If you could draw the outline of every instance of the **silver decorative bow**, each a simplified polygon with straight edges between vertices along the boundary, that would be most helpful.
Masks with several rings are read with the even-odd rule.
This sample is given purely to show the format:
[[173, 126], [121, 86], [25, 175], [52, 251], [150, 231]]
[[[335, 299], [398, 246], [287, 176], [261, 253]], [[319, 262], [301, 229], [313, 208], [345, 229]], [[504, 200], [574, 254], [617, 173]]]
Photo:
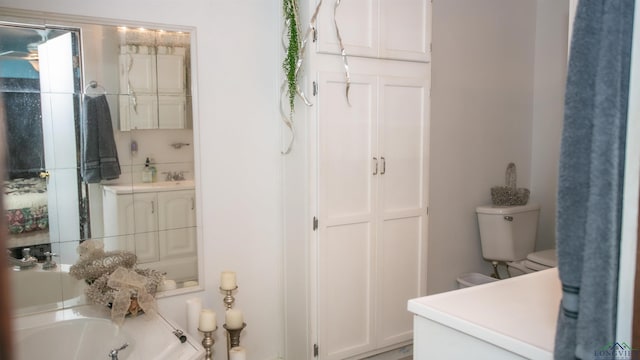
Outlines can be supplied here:
[[137, 306], [132, 307], [137, 314], [138, 306], [149, 316], [154, 316], [157, 312], [157, 305], [154, 297], [146, 291], [146, 287], [148, 279], [132, 270], [127, 269], [123, 267], [118, 267], [109, 277], [107, 285], [116, 290], [115, 298], [112, 304], [111, 316], [113, 321], [119, 325], [123, 324], [125, 316], [129, 313], [133, 301], [137, 301]]

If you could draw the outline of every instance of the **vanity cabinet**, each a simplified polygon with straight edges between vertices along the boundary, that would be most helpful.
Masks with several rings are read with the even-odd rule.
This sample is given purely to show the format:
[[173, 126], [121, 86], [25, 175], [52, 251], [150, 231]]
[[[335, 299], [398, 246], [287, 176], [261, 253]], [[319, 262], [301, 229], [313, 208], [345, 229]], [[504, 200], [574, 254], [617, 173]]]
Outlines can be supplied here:
[[317, 23], [317, 51], [321, 53], [336, 54], [341, 54], [340, 44], [336, 35], [336, 25], [341, 34], [343, 46], [349, 56], [355, 56], [428, 62], [430, 58], [431, 0], [351, 0], [342, 2], [334, 9], [334, 2], [324, 2], [319, 11]]
[[121, 47], [121, 53], [119, 57], [120, 77], [120, 130], [125, 131], [135, 129], [179, 129], [187, 127], [186, 69], [185, 64], [186, 49], [183, 47], [126, 45]]
[[157, 191], [152, 187], [136, 191], [135, 186], [104, 186], [103, 191], [103, 203], [105, 238], [105, 250], [125, 249], [136, 254], [139, 265], [167, 273], [167, 278], [178, 281], [191, 280], [197, 278], [197, 249], [196, 236], [195, 193], [194, 189]]

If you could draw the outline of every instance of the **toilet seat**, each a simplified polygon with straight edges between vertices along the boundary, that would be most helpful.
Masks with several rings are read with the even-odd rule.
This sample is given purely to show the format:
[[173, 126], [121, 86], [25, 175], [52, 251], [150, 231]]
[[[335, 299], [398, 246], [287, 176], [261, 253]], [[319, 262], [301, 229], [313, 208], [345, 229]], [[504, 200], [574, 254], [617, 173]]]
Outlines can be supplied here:
[[532, 270], [537, 271], [548, 269], [557, 266], [557, 258], [555, 249], [549, 249], [528, 254], [527, 257], [524, 261], [524, 266]]
[[527, 255], [526, 259], [505, 263], [511, 268], [516, 269], [522, 273], [532, 273], [530, 272], [545, 270], [557, 266], [556, 249], [550, 249], [531, 253]]

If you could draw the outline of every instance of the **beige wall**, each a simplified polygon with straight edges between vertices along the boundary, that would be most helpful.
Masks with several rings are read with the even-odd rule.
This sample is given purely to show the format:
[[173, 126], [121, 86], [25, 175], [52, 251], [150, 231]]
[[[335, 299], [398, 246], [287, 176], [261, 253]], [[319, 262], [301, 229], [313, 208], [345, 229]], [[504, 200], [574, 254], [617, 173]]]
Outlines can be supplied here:
[[[561, 122], [562, 68], [566, 62], [566, 42], [563, 48], [560, 43], [566, 40], [566, 21], [563, 17], [563, 3], [546, 0], [489, 0], [483, 1], [461, 0], [435, 0], [433, 6], [433, 44], [429, 232], [428, 293], [436, 293], [456, 288], [456, 277], [465, 272], [488, 272], [490, 268], [482, 258], [475, 206], [490, 203], [490, 187], [504, 183], [504, 173], [508, 162], [515, 162], [518, 172], [518, 186], [532, 189], [532, 201], [541, 201], [546, 213], [555, 197], [558, 127]], [[552, 221], [552, 217], [546, 217], [546, 223]]]

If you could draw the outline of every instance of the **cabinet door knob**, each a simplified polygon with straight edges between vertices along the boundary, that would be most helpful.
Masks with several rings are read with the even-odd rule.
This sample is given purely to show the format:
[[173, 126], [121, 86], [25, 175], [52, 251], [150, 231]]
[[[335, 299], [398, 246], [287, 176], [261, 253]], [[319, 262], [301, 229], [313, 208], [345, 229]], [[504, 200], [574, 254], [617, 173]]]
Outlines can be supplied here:
[[386, 171], [386, 161], [384, 157], [381, 157], [382, 165], [382, 169], [380, 173], [382, 175], [384, 175]]
[[375, 164], [374, 167], [375, 165], [375, 171], [374, 169], [373, 175], [377, 175], [378, 173], [378, 161], [377, 157], [373, 157], [373, 160]]

